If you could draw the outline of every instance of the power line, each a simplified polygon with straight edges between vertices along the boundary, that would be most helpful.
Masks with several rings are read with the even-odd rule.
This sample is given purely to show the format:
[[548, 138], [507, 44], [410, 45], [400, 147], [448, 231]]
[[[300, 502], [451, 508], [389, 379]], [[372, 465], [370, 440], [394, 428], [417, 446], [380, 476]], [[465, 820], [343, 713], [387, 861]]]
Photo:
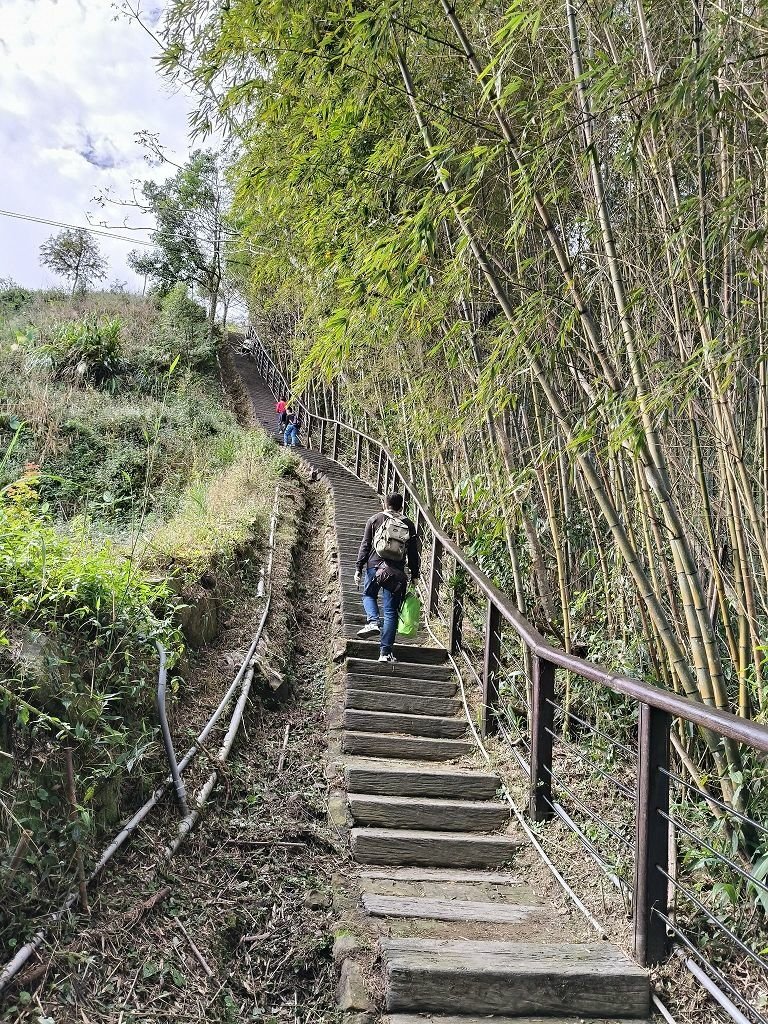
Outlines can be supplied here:
[[[0, 215], [5, 217], [49, 225], [64, 228], [72, 228], [126, 242], [131, 244], [157, 248], [156, 244], [150, 241], [123, 236], [106, 230], [57, 221], [18, 212], [0, 209]], [[136, 230], [154, 230], [150, 228], [142, 228]]]

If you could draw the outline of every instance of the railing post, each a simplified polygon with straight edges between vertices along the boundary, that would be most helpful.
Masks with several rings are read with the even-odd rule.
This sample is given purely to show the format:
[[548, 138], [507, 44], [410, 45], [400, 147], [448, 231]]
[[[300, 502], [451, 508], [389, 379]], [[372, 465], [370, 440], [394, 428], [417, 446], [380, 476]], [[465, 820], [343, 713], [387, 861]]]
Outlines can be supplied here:
[[463, 598], [465, 581], [461, 570], [457, 568], [452, 590], [451, 608], [448, 639], [448, 646], [451, 656], [456, 655], [461, 648], [463, 637]]
[[668, 713], [641, 703], [639, 707], [637, 788], [635, 826], [635, 855], [633, 921], [635, 957], [642, 966], [657, 964], [665, 958], [668, 946], [665, 920], [658, 914], [667, 915], [668, 882], [660, 867], [666, 872], [668, 865], [668, 826], [665, 816], [669, 811], [669, 751], [670, 717]]
[[337, 460], [339, 440], [339, 423], [337, 419], [334, 423], [334, 429], [333, 438], [332, 453], [331, 458], [335, 461]]
[[427, 614], [430, 617], [437, 615], [441, 573], [442, 575], [443, 544], [435, 534], [433, 541], [430, 564]]
[[325, 437], [325, 428], [326, 422], [323, 418], [320, 425], [320, 435], [319, 450], [320, 454], [323, 454], [324, 445]]
[[485, 638], [483, 678], [482, 736], [494, 734], [498, 729], [498, 723], [496, 718], [499, 708], [499, 696], [498, 679], [499, 671], [501, 619], [499, 610], [495, 603], [489, 599], [487, 603], [485, 627]]
[[360, 477], [361, 468], [362, 446], [362, 435], [358, 432], [356, 436], [355, 463], [355, 467], [354, 471], [356, 476]]
[[555, 666], [532, 652], [532, 676], [530, 726], [530, 778], [529, 813], [532, 819], [538, 822], [548, 820], [553, 816], [552, 799], [552, 761], [554, 724]]
[[382, 492], [382, 480], [383, 458], [383, 452], [380, 447], [379, 451], [376, 482], [376, 490], [380, 495]]

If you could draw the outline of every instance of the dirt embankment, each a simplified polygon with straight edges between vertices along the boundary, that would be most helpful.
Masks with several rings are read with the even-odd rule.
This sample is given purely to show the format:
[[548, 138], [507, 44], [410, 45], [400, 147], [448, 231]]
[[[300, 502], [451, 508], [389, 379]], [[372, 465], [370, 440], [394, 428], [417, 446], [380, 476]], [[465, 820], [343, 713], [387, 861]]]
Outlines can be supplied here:
[[[326, 495], [319, 485], [294, 482], [283, 493], [274, 572], [274, 602], [267, 628], [264, 658], [285, 680], [278, 694], [272, 694], [266, 682], [275, 678], [268, 670], [258, 698], [252, 701], [239, 739], [204, 820], [169, 863], [162, 851], [174, 834], [178, 814], [169, 799], [155, 818], [150, 818], [92, 895], [92, 914], [52, 933], [39, 959], [28, 966], [0, 1013], [0, 1020], [38, 1024], [159, 1022], [330, 1019], [337, 1016], [334, 1000], [336, 974], [330, 951], [333, 930], [332, 889], [346, 856], [344, 839], [327, 821], [327, 785], [325, 777], [325, 688], [331, 630], [329, 604], [320, 599], [317, 582], [327, 578], [324, 551], [327, 517]], [[177, 746], [186, 747], [185, 733], [201, 724], [234, 673], [256, 625], [256, 579], [245, 574], [243, 591], [215, 643], [193, 658], [184, 691], [189, 697], [174, 715]], [[203, 757], [187, 783], [191, 790], [210, 771], [210, 764]], [[208, 750], [214, 752], [219, 743], [212, 736]]]

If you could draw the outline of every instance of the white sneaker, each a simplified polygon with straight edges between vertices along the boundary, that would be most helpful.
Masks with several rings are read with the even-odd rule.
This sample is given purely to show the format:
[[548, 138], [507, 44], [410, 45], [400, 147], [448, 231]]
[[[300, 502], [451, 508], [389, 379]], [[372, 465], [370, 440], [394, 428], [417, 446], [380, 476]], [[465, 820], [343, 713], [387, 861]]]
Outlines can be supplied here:
[[388, 654], [381, 653], [378, 661], [381, 663], [389, 663], [393, 664], [398, 662], [394, 655], [390, 653]]
[[357, 632], [357, 637], [364, 638], [375, 635], [380, 633], [380, 628], [377, 622], [369, 622]]

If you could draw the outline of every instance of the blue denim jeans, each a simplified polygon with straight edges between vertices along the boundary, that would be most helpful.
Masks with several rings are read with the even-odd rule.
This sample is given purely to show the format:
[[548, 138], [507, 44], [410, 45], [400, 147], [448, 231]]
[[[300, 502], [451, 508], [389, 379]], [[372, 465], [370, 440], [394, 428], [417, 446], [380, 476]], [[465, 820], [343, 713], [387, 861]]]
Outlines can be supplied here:
[[284, 435], [284, 445], [298, 445], [298, 427], [294, 424], [289, 424], [286, 428]]
[[[375, 569], [369, 567], [366, 571], [365, 584], [363, 592], [363, 605], [369, 622], [378, 622], [381, 627], [380, 647], [383, 654], [390, 654], [395, 641], [400, 603], [400, 596], [380, 587], [376, 581], [376, 574]], [[382, 597], [383, 617], [383, 624], [379, 612], [378, 599], [380, 592]]]

